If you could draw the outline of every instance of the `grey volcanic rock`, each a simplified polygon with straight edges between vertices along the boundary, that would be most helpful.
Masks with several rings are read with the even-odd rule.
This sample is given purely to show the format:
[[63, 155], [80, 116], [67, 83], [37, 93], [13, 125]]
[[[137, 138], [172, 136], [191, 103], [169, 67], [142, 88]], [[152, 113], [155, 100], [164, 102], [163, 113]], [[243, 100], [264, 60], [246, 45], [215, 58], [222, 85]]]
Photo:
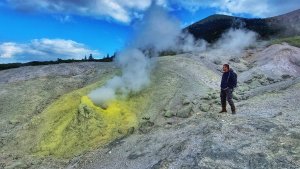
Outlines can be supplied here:
[[[24, 68], [8, 70], [0, 73], [4, 80], [0, 81], [1, 126], [0, 149], [0, 167], [5, 168], [17, 166], [22, 166], [30, 168], [79, 168], [96, 169], [100, 168], [111, 169], [120, 168], [124, 169], [189, 168], [276, 168], [300, 168], [300, 86], [299, 73], [285, 71], [289, 78], [274, 77], [262, 69], [254, 70], [259, 67], [260, 59], [259, 55], [262, 51], [279, 49], [271, 47], [245, 54], [239, 58], [238, 65], [244, 71], [238, 72], [239, 82], [234, 92], [236, 100], [237, 114], [232, 116], [228, 107], [228, 113], [220, 114], [219, 86], [221, 78], [220, 65], [215, 65], [210, 57], [212, 53], [190, 54], [184, 54], [172, 56], [159, 57], [155, 68], [151, 76], [151, 84], [142, 91], [151, 101], [139, 115], [139, 128], [131, 128], [126, 136], [118, 139], [103, 147], [96, 148], [71, 159], [57, 159], [53, 157], [46, 157], [42, 160], [27, 156], [19, 157], [17, 151], [8, 151], [7, 146], [29, 121], [29, 119], [40, 112], [56, 99], [66, 93], [82, 87], [99, 80], [104, 82], [118, 72], [113, 63], [106, 64], [96, 63], [75, 64], [54, 65], [56, 70], [75, 70], [68, 73], [55, 72], [51, 66], [37, 68], [31, 73], [25, 68], [28, 73], [28, 79], [18, 75]], [[83, 105], [78, 109], [82, 117], [90, 117], [89, 110]], [[271, 56], [264, 59], [272, 60]]]
[[185, 106], [179, 110], [178, 111], [176, 114], [177, 117], [185, 118], [190, 117], [192, 110], [192, 106], [190, 105], [186, 105], [188, 106]]
[[82, 76], [92, 74], [99, 74], [104, 73], [108, 70], [112, 68], [116, 68], [116, 66], [112, 63], [83, 62], [84, 63], [65, 63], [52, 65], [38, 66], [27, 66], [19, 68], [12, 69], [0, 71], [0, 83], [8, 83], [24, 81], [39, 78], [46, 77], [48, 78], [53, 77], [55, 78], [59, 76], [64, 77]]
[[[237, 110], [237, 114], [233, 116], [229, 113], [220, 115], [217, 110], [220, 110], [219, 99], [219, 89], [218, 85], [220, 77], [217, 73], [209, 79], [214, 79], [214, 76], [219, 76], [215, 82], [208, 83], [204, 83], [207, 79], [203, 78], [199, 79], [202, 84], [207, 84], [209, 89], [190, 96], [191, 104], [186, 99], [181, 99], [181, 93], [185, 93], [182, 89], [189, 85], [189, 91], [201, 91], [200, 85], [198, 89], [193, 89], [190, 85], [188, 74], [181, 73], [187, 71], [192, 71], [190, 67], [186, 67], [183, 71], [178, 65], [194, 60], [193, 64], [205, 65], [197, 63], [198, 59], [202, 61], [206, 58], [198, 58], [197, 55], [182, 60], [180, 56], [166, 57], [159, 61], [159, 64], [167, 59], [175, 67], [170, 69], [167, 64], [162, 64], [166, 70], [167, 66], [170, 72], [166, 78], [173, 76], [173, 80], [178, 76], [183, 78], [187, 83], [177, 88], [171, 98], [167, 99], [167, 104], [162, 109], [164, 113], [160, 118], [154, 118], [157, 123], [157, 127], [145, 135], [134, 134], [124, 140], [122, 145], [112, 148], [110, 154], [105, 154], [105, 150], [96, 150], [90, 154], [84, 156], [78, 161], [74, 161], [71, 166], [78, 168], [97, 168], [102, 165], [105, 168], [154, 168], [300, 168], [300, 141], [298, 136], [300, 132], [299, 128], [300, 124], [299, 107], [300, 89], [300, 83], [297, 78], [287, 79], [277, 81], [263, 73], [257, 75], [251, 76], [252, 79], [250, 83], [239, 82], [239, 86], [235, 91], [236, 97], [246, 97], [246, 99], [236, 101]], [[192, 112], [189, 118], [177, 118], [174, 112], [190, 104], [200, 107], [196, 112], [193, 106]], [[199, 74], [204, 75], [214, 71], [214, 67], [206, 67], [205, 71], [198, 69]], [[168, 121], [166, 127], [158, 127], [163, 121], [164, 116], [167, 116]], [[125, 158], [135, 152], [139, 152], [129, 161]], [[165, 97], [169, 94], [160, 91], [160, 97]], [[152, 109], [159, 106], [154, 104], [149, 108]], [[180, 63], [173, 63], [172, 60], [180, 60]], [[242, 64], [245, 58], [240, 58]], [[180, 69], [180, 71], [170, 71], [175, 69]], [[176, 74], [170, 74], [174, 72], [179, 72]], [[174, 81], [173, 85], [179, 83]], [[159, 73], [164, 74], [160, 69]], [[241, 75], [246, 77], [246, 73]], [[256, 85], [252, 82], [258, 82]]]
[[294, 47], [285, 43], [281, 44], [272, 45], [257, 53], [252, 56], [251, 60], [254, 67], [247, 71], [241, 73], [240, 78], [241, 81], [244, 82], [251, 80], [253, 78], [260, 79], [264, 77], [263, 76], [274, 82], [279, 80], [286, 79], [293, 77], [300, 77], [300, 48]]
[[[25, 163], [19, 164], [20, 158], [18, 154], [22, 156], [23, 152], [16, 152], [12, 151], [13, 147], [5, 147], [9, 144], [14, 142], [18, 136], [18, 133], [25, 129], [27, 125], [33, 117], [39, 114], [50, 104], [61, 96], [74, 90], [78, 89], [102, 79], [106, 79], [112, 77], [117, 71], [116, 66], [112, 63], [91, 63], [80, 63], [62, 64], [42, 66], [30, 66], [0, 71], [0, 146], [0, 166], [2, 165], [7, 167], [18, 168], [18, 166], [23, 166], [28, 163], [34, 163], [34, 165], [40, 164], [41, 160], [33, 160], [24, 156]], [[49, 167], [58, 168], [58, 165], [62, 162], [53, 162], [45, 162]], [[85, 114], [84, 107], [82, 109], [83, 116]]]

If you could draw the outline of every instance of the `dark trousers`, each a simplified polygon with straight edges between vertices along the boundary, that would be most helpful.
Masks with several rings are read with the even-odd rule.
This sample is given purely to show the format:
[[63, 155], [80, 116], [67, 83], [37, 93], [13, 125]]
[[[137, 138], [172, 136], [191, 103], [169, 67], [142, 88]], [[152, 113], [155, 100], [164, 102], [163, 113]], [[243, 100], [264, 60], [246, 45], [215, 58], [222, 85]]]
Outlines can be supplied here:
[[233, 89], [228, 88], [224, 90], [222, 88], [220, 94], [222, 107], [226, 107], [226, 99], [231, 107], [231, 110], [235, 110], [235, 106], [232, 99], [233, 93]]

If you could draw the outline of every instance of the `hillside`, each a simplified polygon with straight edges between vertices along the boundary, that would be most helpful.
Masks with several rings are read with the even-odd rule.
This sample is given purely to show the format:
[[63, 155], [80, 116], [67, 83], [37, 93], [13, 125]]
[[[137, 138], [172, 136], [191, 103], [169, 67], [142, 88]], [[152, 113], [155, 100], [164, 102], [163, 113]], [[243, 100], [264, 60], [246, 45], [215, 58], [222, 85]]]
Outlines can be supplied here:
[[[300, 49], [286, 44], [277, 44], [271, 46], [252, 49], [243, 52], [239, 58], [233, 58], [215, 54], [210, 51], [194, 54], [184, 54], [157, 58], [156, 68], [151, 76], [151, 84], [139, 93], [132, 95], [128, 98], [117, 100], [103, 108], [93, 105], [86, 96], [92, 89], [103, 85], [106, 81], [119, 72], [114, 63], [77, 63], [27, 67], [5, 70], [0, 72], [0, 115], [1, 143], [0, 167], [5, 168], [126, 168], [134, 169], [147, 168], [299, 168], [300, 164], [300, 118], [299, 114], [300, 80]], [[237, 107], [237, 115], [220, 114], [219, 87], [222, 63], [215, 60], [229, 63], [238, 74], [239, 83], [234, 97]]]
[[223, 33], [230, 28], [238, 28], [242, 27], [253, 31], [258, 33], [261, 39], [269, 39], [275, 37], [285, 37], [297, 35], [300, 35], [300, 9], [283, 15], [267, 18], [253, 18], [253, 19], [237, 17], [216, 14], [208, 17], [193, 24], [185, 28], [184, 30], [189, 32], [194, 35], [197, 39], [204, 39], [209, 42], [213, 42], [220, 38]]

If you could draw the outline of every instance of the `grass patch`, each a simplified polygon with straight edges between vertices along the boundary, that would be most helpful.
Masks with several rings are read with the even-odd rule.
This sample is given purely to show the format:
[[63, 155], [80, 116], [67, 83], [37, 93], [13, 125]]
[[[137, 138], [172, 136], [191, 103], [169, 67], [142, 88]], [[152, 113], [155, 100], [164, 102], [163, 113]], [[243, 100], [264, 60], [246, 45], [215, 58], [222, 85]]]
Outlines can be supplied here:
[[293, 46], [300, 47], [300, 36], [294, 36], [296, 37], [292, 37], [279, 39], [272, 40], [271, 42], [272, 46], [274, 44], [280, 44], [284, 42], [285, 42]]

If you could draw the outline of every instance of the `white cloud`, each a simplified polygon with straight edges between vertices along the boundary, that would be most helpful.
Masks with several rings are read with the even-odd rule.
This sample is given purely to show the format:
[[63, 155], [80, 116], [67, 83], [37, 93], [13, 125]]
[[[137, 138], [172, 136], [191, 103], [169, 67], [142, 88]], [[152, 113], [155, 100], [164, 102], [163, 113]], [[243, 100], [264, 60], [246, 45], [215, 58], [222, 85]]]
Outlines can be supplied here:
[[171, 5], [176, 5], [192, 12], [194, 12], [200, 9], [201, 8], [205, 8], [211, 6], [211, 5], [213, 2], [209, 0], [168, 0], [168, 4]]
[[167, 7], [167, 0], [156, 0], [156, 3], [158, 6]]
[[144, 11], [146, 9], [152, 4], [152, 0], [133, 0], [129, 1], [121, 0], [33, 0], [29, 1], [17, 0], [6, 0], [12, 5], [16, 8], [21, 10], [32, 11], [30, 10], [38, 11], [54, 13], [72, 14], [74, 15], [89, 16], [101, 19], [108, 18], [124, 23], [130, 23], [134, 16], [134, 12]]
[[217, 11], [216, 14], [226, 15], [231, 16], [233, 16], [233, 14], [229, 12], [219, 11]]
[[201, 8], [213, 7], [222, 12], [222, 13], [237, 14], [249, 14], [255, 17], [267, 17], [274, 16], [286, 13], [300, 8], [300, 5], [299, 0], [291, 0], [287, 1], [277, 0], [213, 0], [215, 1], [207, 0], [187, 0], [183, 1], [177, 0], [169, 0], [169, 1], [180, 5], [184, 8], [188, 10], [193, 12], [198, 10]]
[[129, 24], [133, 19], [140, 18], [144, 11], [145, 11], [154, 3], [167, 9], [172, 10], [174, 5], [192, 12], [198, 11], [204, 8], [215, 8], [216, 12], [229, 13], [234, 15], [241, 14], [249, 14], [255, 17], [268, 17], [277, 15], [292, 11], [300, 8], [299, 0], [290, 0], [286, 1], [278, 0], [206, 0], [128, 0], [57, 0], [32, 0], [28, 1], [20, 0], [5, 0], [11, 5], [18, 9], [29, 11], [37, 11], [55, 13], [66, 15], [77, 15], [93, 17], [99, 19], [111, 19], [122, 23]]
[[20, 44], [11, 42], [7, 42], [0, 44], [0, 59], [7, 62], [12, 61], [18, 61], [23, 62], [35, 60], [41, 61], [50, 60], [56, 60], [57, 58], [66, 59], [82, 59], [86, 55], [93, 54], [94, 56], [98, 56], [101, 54], [97, 50], [93, 50], [89, 49], [83, 44], [71, 40], [57, 39], [33, 39], [30, 43], [24, 44]]
[[0, 58], [10, 58], [17, 54], [18, 54], [23, 52], [22, 47], [21, 47], [15, 43], [9, 42], [7, 42], [0, 45]]
[[258, 17], [263, 17], [267, 15], [269, 7], [273, 4], [267, 2], [267, 0], [261, 0], [257, 1], [257, 0], [255, 2], [250, 0], [245, 0], [241, 1], [235, 0], [230, 1], [226, 0], [220, 0], [219, 3], [214, 4], [216, 8], [217, 7], [220, 8], [222, 11], [235, 14], [247, 13]]

